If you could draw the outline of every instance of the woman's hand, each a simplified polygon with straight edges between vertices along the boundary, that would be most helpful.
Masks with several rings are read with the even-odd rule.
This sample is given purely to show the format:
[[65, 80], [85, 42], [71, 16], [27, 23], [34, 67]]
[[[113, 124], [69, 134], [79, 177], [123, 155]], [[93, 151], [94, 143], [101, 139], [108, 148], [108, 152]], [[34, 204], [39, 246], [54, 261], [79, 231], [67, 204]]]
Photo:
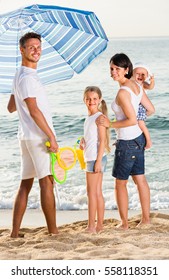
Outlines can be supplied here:
[[97, 121], [95, 121], [97, 126], [101, 125], [102, 126], [106, 127], [106, 128], [110, 127], [110, 121], [105, 115], [101, 115], [95, 120]]

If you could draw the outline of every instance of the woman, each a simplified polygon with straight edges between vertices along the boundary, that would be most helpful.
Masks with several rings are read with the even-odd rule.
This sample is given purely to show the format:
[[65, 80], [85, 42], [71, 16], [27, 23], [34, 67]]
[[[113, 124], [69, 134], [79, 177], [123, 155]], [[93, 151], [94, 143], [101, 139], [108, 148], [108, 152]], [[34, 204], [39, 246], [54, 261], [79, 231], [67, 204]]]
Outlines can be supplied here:
[[142, 218], [139, 224], [139, 226], [150, 223], [149, 212], [150, 214], [150, 190], [144, 174], [144, 157], [145, 137], [137, 123], [137, 114], [140, 101], [144, 107], [148, 110], [148, 115], [152, 114], [150, 101], [144, 92], [141, 86], [134, 81], [130, 80], [133, 70], [132, 64], [129, 58], [125, 54], [121, 53], [113, 56], [110, 60], [110, 72], [113, 79], [119, 83], [120, 88], [112, 105], [112, 108], [115, 113], [116, 121], [112, 122], [105, 116], [100, 116], [96, 121], [97, 125], [102, 125], [106, 127], [110, 127], [115, 129], [117, 134], [117, 138], [114, 162], [113, 170], [112, 174], [115, 179], [115, 192], [118, 209], [121, 219], [121, 223], [118, 227], [124, 229], [128, 229], [128, 199], [127, 184], [129, 176], [131, 175], [133, 180], [137, 186], [142, 210]]

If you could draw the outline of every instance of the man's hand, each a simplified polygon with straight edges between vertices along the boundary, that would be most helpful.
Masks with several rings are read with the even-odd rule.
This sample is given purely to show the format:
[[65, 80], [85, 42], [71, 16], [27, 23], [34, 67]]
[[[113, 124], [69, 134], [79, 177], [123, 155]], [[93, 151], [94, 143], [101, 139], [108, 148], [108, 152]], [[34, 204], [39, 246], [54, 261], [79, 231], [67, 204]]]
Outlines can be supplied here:
[[59, 148], [59, 146], [55, 138], [51, 139], [49, 139], [50, 143], [50, 147], [48, 149], [50, 152], [57, 153]]
[[59, 148], [59, 147], [55, 138], [51, 139], [50, 141], [48, 141], [45, 143], [48, 150], [49, 151], [55, 153], [57, 153]]
[[7, 107], [8, 111], [11, 113], [15, 112], [17, 110], [16, 107], [15, 99], [13, 94], [11, 94]]

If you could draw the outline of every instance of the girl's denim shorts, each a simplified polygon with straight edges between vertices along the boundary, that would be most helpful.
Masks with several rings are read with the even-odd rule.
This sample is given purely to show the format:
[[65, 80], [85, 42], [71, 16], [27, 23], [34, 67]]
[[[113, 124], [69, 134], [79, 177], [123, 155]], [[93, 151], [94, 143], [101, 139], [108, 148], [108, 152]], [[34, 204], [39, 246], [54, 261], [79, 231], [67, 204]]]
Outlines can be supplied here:
[[141, 134], [140, 136], [132, 140], [117, 140], [114, 160], [114, 164], [112, 172], [112, 176], [118, 179], [124, 180], [128, 179], [130, 175], [139, 175], [144, 174], [145, 170], [144, 157], [144, 151], [145, 143], [146, 143], [144, 134]]
[[[86, 164], [86, 172], [94, 172], [94, 167], [96, 160], [92, 160], [94, 161], [87, 161]], [[105, 154], [102, 159], [102, 172], [101, 170], [102, 173], [106, 171], [107, 160], [107, 156]]]

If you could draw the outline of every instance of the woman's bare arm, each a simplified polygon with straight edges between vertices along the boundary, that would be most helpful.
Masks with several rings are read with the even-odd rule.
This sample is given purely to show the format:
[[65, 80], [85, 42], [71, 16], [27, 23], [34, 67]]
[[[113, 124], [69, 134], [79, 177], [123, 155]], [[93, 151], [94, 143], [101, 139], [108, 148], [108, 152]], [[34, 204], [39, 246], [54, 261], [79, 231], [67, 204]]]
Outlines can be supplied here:
[[145, 92], [143, 92], [143, 96], [141, 100], [141, 104], [144, 106], [147, 111], [146, 113], [148, 117], [149, 116], [155, 113], [155, 109], [154, 106], [150, 100]]

